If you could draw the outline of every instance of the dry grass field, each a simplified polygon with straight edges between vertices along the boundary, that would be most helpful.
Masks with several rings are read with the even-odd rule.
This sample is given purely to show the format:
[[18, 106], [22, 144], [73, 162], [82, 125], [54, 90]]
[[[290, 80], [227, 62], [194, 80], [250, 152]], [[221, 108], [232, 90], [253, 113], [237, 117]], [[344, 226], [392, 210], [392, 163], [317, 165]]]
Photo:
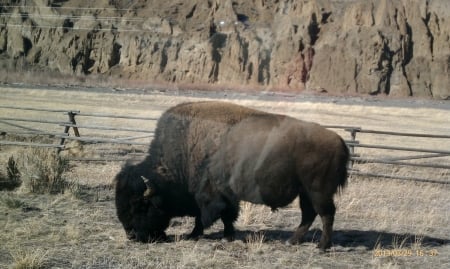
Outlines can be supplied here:
[[[237, 239], [232, 243], [220, 241], [222, 225], [218, 223], [206, 231], [205, 237], [197, 241], [184, 240], [184, 236], [193, 228], [193, 220], [189, 218], [174, 219], [168, 231], [170, 243], [142, 244], [128, 241], [115, 213], [112, 179], [124, 162], [88, 162], [70, 161], [68, 171], [63, 175], [72, 185], [62, 194], [35, 194], [23, 187], [13, 191], [0, 191], [0, 268], [450, 268], [450, 185], [381, 178], [371, 178], [351, 175], [346, 189], [336, 197], [337, 208], [332, 249], [322, 254], [316, 248], [320, 235], [321, 223], [319, 217], [314, 223], [305, 243], [294, 247], [283, 244], [300, 221], [300, 212], [296, 203], [272, 213], [269, 208], [242, 203], [241, 214], [236, 224], [238, 230]], [[71, 90], [12, 88], [1, 86], [0, 91], [0, 106], [18, 106], [50, 109], [79, 110], [85, 113], [103, 113], [134, 116], [157, 117], [166, 109], [181, 102], [210, 99], [221, 99], [271, 112], [280, 113], [326, 125], [358, 126], [367, 129], [420, 133], [450, 134], [450, 104], [436, 101], [408, 101], [335, 97], [331, 98], [265, 94], [185, 92], [179, 95], [176, 91], [162, 92]], [[358, 134], [356, 139], [366, 143], [446, 150], [450, 150], [450, 140], [395, 137]], [[362, 171], [450, 181], [450, 170], [432, 169], [366, 164], [356, 166]], [[62, 152], [68, 156], [97, 157], [100, 151], [123, 156], [127, 153], [145, 151], [143, 146], [113, 146], [100, 144], [84, 146], [70, 152]], [[86, 117], [80, 118], [78, 124], [121, 126], [154, 129], [154, 122]], [[23, 147], [0, 145], [0, 175], [5, 176], [8, 158], [13, 155], [18, 161], [34, 151]], [[0, 108], [0, 117], [13, 117], [46, 119], [48, 115], [41, 112]], [[366, 156], [398, 156], [405, 153], [358, 148], [357, 153]], [[119, 136], [117, 132], [81, 129], [82, 135]], [[450, 165], [449, 157], [424, 160]], [[67, 115], [53, 112], [52, 119], [66, 121]], [[46, 131], [61, 132], [62, 126], [48, 125]], [[0, 131], [14, 127], [0, 123]], [[22, 139], [3, 134], [0, 139]], [[349, 139], [349, 133], [337, 130], [345, 139]], [[28, 135], [26, 141], [35, 141], [41, 139]]]

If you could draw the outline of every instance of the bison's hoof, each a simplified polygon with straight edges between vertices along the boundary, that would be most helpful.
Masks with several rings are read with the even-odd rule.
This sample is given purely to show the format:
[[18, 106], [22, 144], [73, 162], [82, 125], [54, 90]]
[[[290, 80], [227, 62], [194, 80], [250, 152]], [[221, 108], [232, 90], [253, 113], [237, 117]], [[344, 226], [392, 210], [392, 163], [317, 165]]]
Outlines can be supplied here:
[[233, 242], [235, 240], [234, 236], [228, 236], [224, 237], [220, 240], [225, 243], [226, 242]]
[[301, 243], [301, 242], [302, 241], [297, 238], [293, 237], [290, 238], [284, 243], [288, 246], [295, 245], [297, 245]]
[[319, 242], [319, 243], [317, 247], [321, 252], [327, 252], [325, 251], [331, 247], [331, 243], [330, 242], [326, 243]]
[[203, 234], [190, 234], [186, 236], [187, 241], [188, 240], [197, 241], [202, 238], [203, 238]]
[[126, 236], [128, 240], [135, 240], [136, 238], [136, 234], [133, 232], [128, 233], [127, 231]]

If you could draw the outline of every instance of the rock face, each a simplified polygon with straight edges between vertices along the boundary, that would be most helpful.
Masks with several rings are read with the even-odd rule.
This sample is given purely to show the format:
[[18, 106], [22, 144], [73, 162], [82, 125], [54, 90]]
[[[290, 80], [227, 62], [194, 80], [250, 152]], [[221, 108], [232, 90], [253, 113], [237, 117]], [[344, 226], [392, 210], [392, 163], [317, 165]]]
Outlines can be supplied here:
[[74, 0], [27, 0], [24, 6], [19, 4], [26, 1], [8, 1], [16, 4], [0, 5], [0, 67], [18, 71], [25, 66], [68, 74], [105, 74], [115, 77], [184, 83], [208, 83], [234, 85], [261, 85], [276, 88], [290, 88], [294, 90], [316, 90], [339, 93], [385, 94], [391, 96], [410, 96], [444, 98], [450, 97], [450, 1], [446, 0], [274, 0], [165, 0], [96, 1]]

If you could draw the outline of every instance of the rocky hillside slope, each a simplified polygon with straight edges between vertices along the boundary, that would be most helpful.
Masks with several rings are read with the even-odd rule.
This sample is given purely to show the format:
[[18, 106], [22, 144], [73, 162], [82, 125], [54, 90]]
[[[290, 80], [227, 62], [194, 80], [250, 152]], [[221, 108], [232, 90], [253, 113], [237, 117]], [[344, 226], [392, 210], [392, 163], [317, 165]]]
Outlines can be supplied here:
[[294, 90], [315, 90], [339, 93], [385, 94], [391, 96], [410, 96], [444, 98], [450, 97], [450, 0], [217, 0], [123, 0], [28, 0], [2, 1], [0, 8], [0, 69], [20, 71], [26, 68], [79, 75], [104, 74], [119, 78], [186, 83], [207, 83], [233, 85], [259, 85], [275, 88], [290, 88]]

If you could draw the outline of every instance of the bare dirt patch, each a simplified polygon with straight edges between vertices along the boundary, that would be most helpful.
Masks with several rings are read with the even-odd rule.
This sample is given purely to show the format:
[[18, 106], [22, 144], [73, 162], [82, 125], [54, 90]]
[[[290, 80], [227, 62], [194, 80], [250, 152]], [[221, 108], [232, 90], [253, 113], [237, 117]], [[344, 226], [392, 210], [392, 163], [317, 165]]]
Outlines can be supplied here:
[[[220, 241], [222, 225], [218, 223], [206, 231], [206, 236], [198, 241], [185, 240], [183, 236], [193, 228], [193, 220], [189, 218], [174, 219], [168, 232], [171, 243], [143, 244], [128, 241], [115, 213], [112, 179], [121, 167], [121, 162], [71, 162], [71, 170], [65, 176], [81, 185], [78, 190], [55, 195], [35, 195], [21, 190], [0, 192], [0, 226], [3, 232], [0, 236], [0, 268], [18, 268], [22, 264], [34, 264], [36, 268], [258, 268], [345, 268], [354, 267], [387, 268], [450, 268], [450, 246], [450, 185], [366, 178], [351, 175], [347, 188], [336, 198], [337, 208], [333, 245], [330, 251], [320, 255], [316, 248], [321, 228], [320, 220], [316, 220], [304, 243], [297, 246], [285, 246], [285, 241], [301, 220], [297, 202], [274, 213], [265, 207], [242, 203], [240, 217], [236, 224], [238, 231], [236, 242], [227, 243]], [[277, 95], [265, 96], [226, 93], [179, 95], [173, 93], [109, 92], [0, 88], [0, 105], [48, 108], [75, 109], [85, 112], [104, 112], [122, 115], [159, 116], [163, 110], [180, 102], [218, 98], [272, 112], [281, 113], [323, 124], [335, 124], [396, 131], [450, 133], [450, 110], [440, 103], [436, 106], [411, 102], [403, 106], [383, 105], [383, 101], [366, 102], [341, 98], [322, 100]], [[19, 148], [1, 145], [0, 150], [0, 168], [3, 174], [8, 157], [16, 154]], [[444, 149], [450, 148], [448, 143], [425, 139], [420, 142], [420, 146]], [[394, 168], [388, 166], [369, 166], [364, 169], [390, 174]], [[36, 117], [31, 111], [18, 115], [8, 110], [0, 110], [1, 116]], [[405, 143], [417, 146], [417, 142], [393, 138], [382, 143]], [[442, 180], [449, 180], [448, 170], [432, 175]], [[406, 169], [404, 176], [423, 171]], [[366, 136], [367, 142], [375, 142], [379, 138]], [[114, 124], [132, 124], [122, 119]], [[86, 146], [84, 152], [99, 149]], [[93, 120], [88, 124], [102, 124]], [[343, 132], [344, 139], [349, 134]]]

